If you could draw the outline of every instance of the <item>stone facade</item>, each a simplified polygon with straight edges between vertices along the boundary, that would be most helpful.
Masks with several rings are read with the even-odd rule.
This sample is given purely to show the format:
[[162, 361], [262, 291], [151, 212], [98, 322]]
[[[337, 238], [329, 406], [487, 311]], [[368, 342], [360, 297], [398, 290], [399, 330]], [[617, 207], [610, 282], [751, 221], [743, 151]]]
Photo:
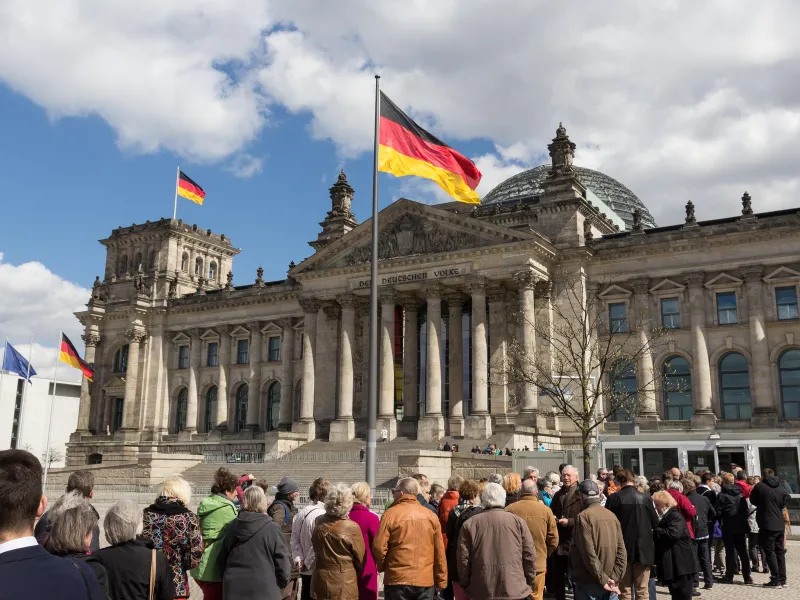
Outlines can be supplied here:
[[[742, 215], [699, 223], [690, 205], [683, 225], [645, 229], [635, 210], [631, 229], [583, 185], [572, 164], [575, 147], [561, 126], [549, 148], [553, 163], [540, 195], [479, 207], [455, 203], [433, 206], [402, 199], [385, 208], [379, 216], [379, 428], [433, 442], [448, 435], [486, 441], [499, 431], [524, 432], [553, 446], [576, 439], [565, 420], [542, 409], [540, 389], [512, 384], [489, 373], [501, 372], [513, 343], [532, 354], [546, 353], [532, 326], [553, 319], [553, 305], [560, 293], [554, 273], [580, 274], [588, 292], [597, 294], [607, 315], [609, 304], [624, 304], [624, 315], [645, 315], [648, 322], [671, 327], [670, 342], [662, 353], [640, 358], [638, 373], [661, 372], [672, 357], [682, 357], [690, 364], [691, 404], [675, 419], [665, 411], [664, 392], [657, 383], [639, 395], [643, 406], [640, 427], [667, 432], [742, 429], [773, 431], [800, 424], [800, 408], [787, 401], [785, 351], [800, 347], [797, 299], [800, 280], [800, 215], [796, 209], [754, 215], [749, 195], [743, 199]], [[82, 385], [79, 424], [69, 451], [72, 464], [82, 464], [90, 448], [126, 446], [132, 454], [170, 447], [177, 453], [196, 446], [232, 445], [257, 451], [292, 447], [319, 437], [341, 442], [365, 435], [368, 398], [370, 220], [358, 225], [351, 208], [353, 192], [343, 173], [331, 190], [331, 206], [310, 258], [290, 266], [285, 280], [265, 282], [260, 268], [253, 284], [233, 285], [233, 258], [238, 252], [225, 237], [172, 219], [120, 228], [102, 242], [108, 249], [104, 280], [98, 278], [86, 311], [77, 314], [86, 327], [86, 361], [95, 363], [95, 382]], [[721, 361], [732, 354], [740, 357], [734, 390], [722, 389]], [[608, 273], [615, 273], [613, 284], [596, 287]], [[617, 424], [607, 424], [605, 433], [616, 436]]]

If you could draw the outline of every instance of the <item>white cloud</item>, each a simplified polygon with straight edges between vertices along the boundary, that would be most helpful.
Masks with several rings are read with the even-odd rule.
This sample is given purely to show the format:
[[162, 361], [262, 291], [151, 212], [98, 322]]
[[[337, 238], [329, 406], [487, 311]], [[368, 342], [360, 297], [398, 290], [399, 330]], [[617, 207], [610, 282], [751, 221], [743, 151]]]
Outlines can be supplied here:
[[[53, 273], [39, 262], [29, 262], [15, 266], [4, 262], [0, 252], [0, 340], [6, 337], [24, 356], [28, 357], [31, 335], [34, 339], [32, 363], [40, 376], [52, 376], [57, 347], [60, 341], [58, 337], [59, 329], [63, 330], [79, 349], [83, 346], [81, 336], [83, 328], [73, 313], [84, 308], [91, 291], [65, 280]], [[59, 370], [59, 379], [77, 380], [81, 377], [78, 371], [62, 366]]]
[[242, 178], [249, 178], [261, 172], [263, 164], [263, 160], [259, 158], [246, 153], [242, 153], [235, 156], [230, 163], [227, 168], [231, 172], [237, 177]]

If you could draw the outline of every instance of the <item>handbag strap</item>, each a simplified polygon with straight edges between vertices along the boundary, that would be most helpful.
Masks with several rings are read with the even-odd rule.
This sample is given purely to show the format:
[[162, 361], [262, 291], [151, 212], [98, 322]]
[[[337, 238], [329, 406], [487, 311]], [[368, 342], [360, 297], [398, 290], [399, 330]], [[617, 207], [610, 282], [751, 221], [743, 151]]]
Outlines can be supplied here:
[[155, 587], [156, 569], [156, 551], [157, 550], [153, 549], [151, 555], [150, 577], [149, 582], [149, 600], [153, 600], [154, 598]]

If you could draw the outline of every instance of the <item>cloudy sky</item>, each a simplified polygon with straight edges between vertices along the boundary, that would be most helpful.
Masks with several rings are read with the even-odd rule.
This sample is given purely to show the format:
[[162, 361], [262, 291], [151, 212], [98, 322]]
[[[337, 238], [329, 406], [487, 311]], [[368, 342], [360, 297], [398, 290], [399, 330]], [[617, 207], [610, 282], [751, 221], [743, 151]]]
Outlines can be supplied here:
[[[24, 344], [31, 330], [45, 347], [61, 326], [77, 339], [81, 329], [70, 313], [82, 307], [95, 274], [102, 272], [104, 256], [98, 241], [119, 225], [171, 216], [175, 168], [179, 164], [209, 193], [203, 208], [181, 201], [178, 216], [230, 237], [244, 252], [235, 260], [235, 283], [248, 283], [261, 263], [272, 280], [282, 277], [290, 260], [300, 261], [312, 252], [305, 242], [315, 238], [329, 205], [327, 189], [343, 167], [356, 191], [354, 209], [361, 220], [369, 215], [374, 73], [379, 72], [384, 92], [438, 136], [474, 159], [483, 173], [482, 195], [508, 176], [544, 161], [547, 143], [561, 120], [578, 146], [576, 164], [601, 170], [623, 182], [645, 202], [660, 225], [682, 221], [685, 201], [693, 199], [700, 219], [736, 214], [743, 191], [750, 191], [757, 212], [797, 205], [800, 145], [800, 36], [795, 35], [800, 6], [793, 2], [683, 1], [562, 4], [493, 0], [343, 0], [335, 3], [306, 0], [6, 0], [0, 4], [0, 182], [4, 208], [0, 234], [0, 335]], [[432, 203], [444, 199], [432, 184], [381, 176], [381, 205], [403, 196]]]

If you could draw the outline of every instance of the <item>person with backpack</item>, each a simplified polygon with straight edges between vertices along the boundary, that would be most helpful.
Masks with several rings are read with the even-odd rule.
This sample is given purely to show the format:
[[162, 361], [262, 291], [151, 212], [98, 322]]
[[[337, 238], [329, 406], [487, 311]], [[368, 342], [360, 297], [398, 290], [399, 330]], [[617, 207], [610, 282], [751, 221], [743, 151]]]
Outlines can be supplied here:
[[[274, 500], [267, 509], [267, 513], [281, 529], [287, 549], [291, 548], [291, 539], [293, 519], [299, 513], [295, 505], [300, 495], [299, 487], [296, 481], [289, 477], [283, 477], [279, 482]], [[296, 600], [298, 593], [299, 572], [294, 563], [291, 567], [291, 574], [289, 583], [284, 588], [281, 596], [282, 600]]]

